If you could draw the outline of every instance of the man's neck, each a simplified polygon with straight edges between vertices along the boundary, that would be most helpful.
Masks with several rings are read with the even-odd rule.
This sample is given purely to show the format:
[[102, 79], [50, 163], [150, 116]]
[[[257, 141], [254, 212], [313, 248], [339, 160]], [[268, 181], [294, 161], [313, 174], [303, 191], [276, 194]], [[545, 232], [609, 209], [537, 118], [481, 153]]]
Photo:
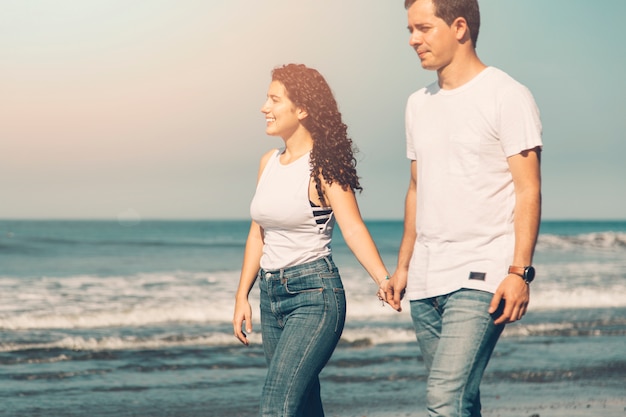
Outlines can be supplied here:
[[437, 70], [439, 87], [445, 90], [450, 90], [458, 88], [470, 81], [487, 67], [486, 65], [482, 63], [476, 54], [473, 52], [464, 56], [456, 57], [456, 59], [446, 66]]

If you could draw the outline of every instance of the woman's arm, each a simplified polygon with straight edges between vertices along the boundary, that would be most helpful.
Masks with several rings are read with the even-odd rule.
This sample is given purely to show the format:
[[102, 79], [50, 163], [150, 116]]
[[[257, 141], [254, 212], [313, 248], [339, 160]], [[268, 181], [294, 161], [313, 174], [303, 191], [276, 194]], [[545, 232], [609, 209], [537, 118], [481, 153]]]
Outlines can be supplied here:
[[347, 244], [357, 259], [377, 285], [385, 290], [386, 284], [386, 279], [389, 275], [376, 246], [367, 228], [362, 219], [354, 193], [351, 189], [345, 190], [338, 184], [334, 183], [330, 185], [323, 181], [325, 195], [334, 213], [338, 225]]
[[255, 282], [258, 271], [263, 248], [263, 236], [261, 227], [252, 220], [246, 244], [239, 283], [235, 298], [235, 308], [233, 321], [234, 335], [244, 344], [248, 346], [249, 342], [242, 328], [245, 321], [246, 333], [252, 332], [252, 312], [248, 297], [250, 291]]
[[[256, 222], [252, 221], [246, 243], [238, 288], [235, 297], [235, 305], [233, 321], [234, 335], [244, 344], [248, 346], [249, 342], [242, 328], [244, 321], [246, 326], [246, 332], [252, 332], [252, 313], [250, 304], [248, 300], [248, 296], [251, 289], [254, 284], [260, 265], [260, 261], [263, 249], [263, 230]], [[275, 150], [271, 150], [264, 155], [261, 160], [257, 178], [257, 184], [261, 176], [270, 157], [274, 154]]]

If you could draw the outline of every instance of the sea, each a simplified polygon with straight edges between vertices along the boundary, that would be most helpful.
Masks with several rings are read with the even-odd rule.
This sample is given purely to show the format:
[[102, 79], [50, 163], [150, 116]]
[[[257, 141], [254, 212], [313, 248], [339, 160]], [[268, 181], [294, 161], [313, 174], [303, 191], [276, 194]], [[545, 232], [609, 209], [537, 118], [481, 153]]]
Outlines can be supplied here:
[[[63, 220], [0, 220], [0, 416], [31, 417], [86, 416], [145, 417], [256, 416], [266, 368], [260, 332], [257, 285], [252, 289], [253, 327], [250, 346], [241, 345], [233, 335], [231, 319], [249, 221], [190, 221], [122, 219], [109, 221]], [[520, 322], [507, 326], [484, 376], [481, 390], [484, 416], [626, 416], [626, 221], [542, 221], [535, 257], [537, 276], [531, 287], [531, 301], [527, 315]], [[344, 281], [348, 303], [347, 324], [340, 343], [321, 376], [322, 394], [327, 416], [424, 416], [426, 374], [411, 325], [408, 303], [400, 314], [376, 299], [376, 287], [345, 244], [337, 228], [333, 242], [333, 256]], [[402, 221], [365, 221], [388, 268], [393, 272], [402, 232]]]

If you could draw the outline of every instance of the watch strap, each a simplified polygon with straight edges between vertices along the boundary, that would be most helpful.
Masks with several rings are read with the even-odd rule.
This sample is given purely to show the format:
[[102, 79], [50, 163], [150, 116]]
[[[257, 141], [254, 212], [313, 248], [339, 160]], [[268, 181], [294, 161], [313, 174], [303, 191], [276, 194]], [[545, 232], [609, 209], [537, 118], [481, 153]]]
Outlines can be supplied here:
[[509, 266], [508, 273], [517, 275], [523, 278], [525, 278], [525, 273], [524, 275], [525, 269], [525, 267], [519, 266], [511, 266], [513, 265]]

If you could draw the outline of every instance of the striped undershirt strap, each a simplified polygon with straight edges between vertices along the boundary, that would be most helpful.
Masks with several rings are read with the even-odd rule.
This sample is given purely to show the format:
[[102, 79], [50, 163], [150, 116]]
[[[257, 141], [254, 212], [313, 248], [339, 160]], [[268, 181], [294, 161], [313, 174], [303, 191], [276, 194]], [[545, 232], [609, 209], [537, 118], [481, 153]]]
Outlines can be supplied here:
[[318, 225], [326, 224], [330, 218], [332, 212], [332, 208], [321, 207], [310, 201], [310, 204], [313, 209], [313, 216], [315, 220]]

